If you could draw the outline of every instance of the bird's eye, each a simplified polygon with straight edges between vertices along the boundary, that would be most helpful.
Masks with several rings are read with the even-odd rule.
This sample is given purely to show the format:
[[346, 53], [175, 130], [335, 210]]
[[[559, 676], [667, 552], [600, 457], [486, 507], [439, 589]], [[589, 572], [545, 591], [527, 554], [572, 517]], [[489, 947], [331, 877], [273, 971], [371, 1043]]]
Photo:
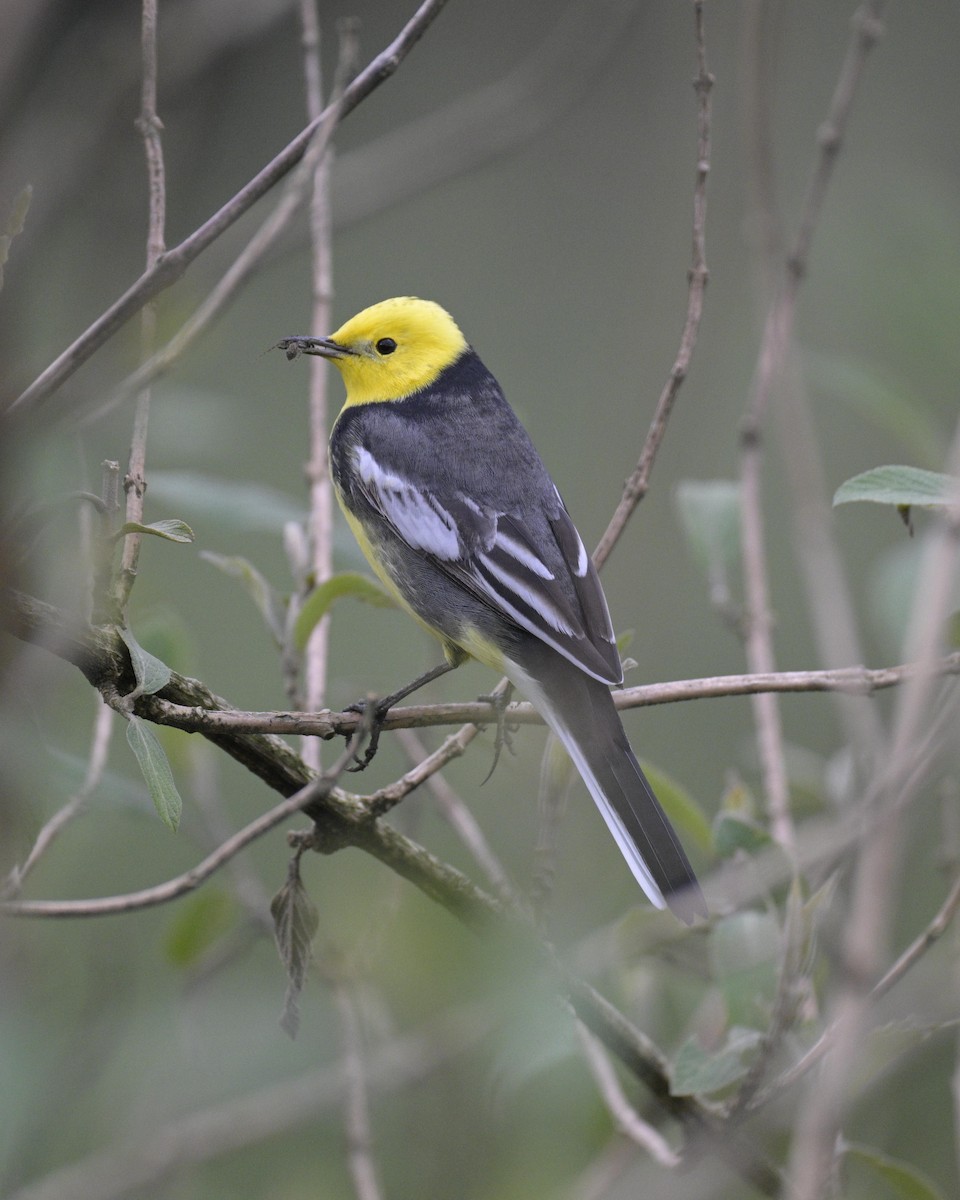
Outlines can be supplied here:
[[397, 344], [395, 340], [389, 337], [385, 337], [378, 340], [375, 345], [375, 348], [379, 354], [385, 356], [393, 353], [397, 349]]

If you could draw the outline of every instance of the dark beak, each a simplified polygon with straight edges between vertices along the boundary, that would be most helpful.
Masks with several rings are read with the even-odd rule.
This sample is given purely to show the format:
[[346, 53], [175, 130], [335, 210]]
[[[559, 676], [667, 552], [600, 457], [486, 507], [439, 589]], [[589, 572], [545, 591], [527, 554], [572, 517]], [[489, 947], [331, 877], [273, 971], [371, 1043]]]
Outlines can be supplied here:
[[328, 338], [317, 338], [304, 335], [295, 335], [281, 340], [273, 347], [284, 350], [289, 361], [303, 354], [319, 356], [331, 359], [343, 358], [352, 355], [353, 351]]

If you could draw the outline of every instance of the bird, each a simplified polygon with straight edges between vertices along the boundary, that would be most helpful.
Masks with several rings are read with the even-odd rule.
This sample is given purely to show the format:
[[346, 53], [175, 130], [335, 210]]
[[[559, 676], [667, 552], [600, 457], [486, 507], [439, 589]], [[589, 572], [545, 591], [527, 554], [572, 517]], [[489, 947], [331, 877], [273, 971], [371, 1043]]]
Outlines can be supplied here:
[[442, 643], [444, 662], [393, 697], [391, 703], [423, 682], [474, 659], [502, 674], [530, 701], [569, 754], [641, 888], [656, 908], [668, 906], [686, 925], [709, 914], [704, 897], [683, 848], [631, 748], [610, 690], [624, 678], [607, 603], [593, 562], [544, 463], [497, 382], [465, 338], [452, 316], [436, 302], [405, 295], [382, 301], [360, 311], [327, 337], [294, 336], [277, 343], [290, 359], [302, 353], [326, 358], [339, 369], [347, 394], [328, 441], [330, 473], [341, 509], [371, 567], [398, 604]]

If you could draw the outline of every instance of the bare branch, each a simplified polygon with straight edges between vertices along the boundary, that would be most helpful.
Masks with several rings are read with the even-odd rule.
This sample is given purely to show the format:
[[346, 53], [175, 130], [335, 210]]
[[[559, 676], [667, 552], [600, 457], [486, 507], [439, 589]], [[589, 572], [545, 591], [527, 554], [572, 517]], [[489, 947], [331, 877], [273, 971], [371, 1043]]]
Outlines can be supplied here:
[[[773, 387], [781, 379], [792, 342], [797, 291], [807, 268], [812, 239], [842, 139], [856, 87], [868, 53], [878, 36], [883, 0], [867, 0], [854, 19], [854, 33], [841, 69], [828, 117], [819, 134], [820, 152], [806, 195], [795, 243], [788, 257], [785, 275], [768, 313], [750, 396], [741, 429], [741, 486], [744, 580], [747, 608], [746, 652], [749, 669], [760, 672], [775, 671], [761, 499], [761, 430]], [[779, 706], [771, 697], [758, 697], [753, 706], [767, 803], [774, 835], [788, 850], [794, 840], [783, 751]]]
[[[150, 271], [159, 263], [165, 249], [166, 180], [161, 135], [162, 124], [157, 111], [157, 0], [143, 0], [141, 24], [141, 49], [142, 67], [141, 110], [137, 124], [144, 141], [148, 180], [149, 208], [146, 257], [146, 271]], [[144, 387], [138, 395], [135, 410], [129, 462], [124, 484], [126, 495], [126, 522], [142, 524], [146, 487], [145, 467], [147, 434], [151, 397], [150, 388]], [[114, 583], [113, 598], [117, 615], [124, 612], [136, 576], [142, 539], [140, 533], [130, 533], [124, 538], [119, 572]], [[148, 359], [156, 348], [156, 311], [154, 303], [147, 303], [141, 313], [141, 359]]]
[[[960, 907], [960, 876], [954, 882], [939, 910], [922, 932], [898, 957], [871, 989], [869, 998], [874, 1004], [891, 990], [945, 933]], [[840, 1027], [835, 1023], [827, 1028], [801, 1058], [753, 1098], [748, 1106], [751, 1110], [765, 1107], [770, 1101], [795, 1084], [815, 1066], [833, 1046]]]
[[[549, 967], [579, 1017], [650, 1091], [664, 1108], [696, 1129], [713, 1127], [717, 1113], [694, 1098], [671, 1096], [666, 1061], [648, 1039], [586, 982], [566, 972], [521, 916], [474, 885], [469, 879], [372, 815], [367, 804], [333, 787], [333, 773], [307, 781], [307, 768], [282, 740], [261, 735], [218, 732], [207, 736], [275, 789], [292, 796], [233, 837], [193, 870], [156, 888], [95, 901], [0, 904], [0, 914], [27, 916], [94, 916], [164, 903], [194, 888], [242, 848], [303, 807], [316, 823], [305, 839], [309, 847], [328, 853], [352, 845], [379, 860], [477, 933], [495, 932], [512, 944], [517, 938], [532, 961]], [[129, 677], [115, 630], [90, 628], [82, 635], [74, 626], [53, 620], [54, 608], [35, 602], [20, 605], [14, 631], [22, 637], [29, 627], [35, 638], [78, 662], [92, 682]], [[733, 1144], [719, 1146], [739, 1171], [765, 1194], [776, 1195], [777, 1175], [751, 1151]], [[175, 675], [164, 692], [206, 704], [224, 704], [196, 682]], [[348, 747], [338, 767], [353, 753]]]
[[[201, 226], [148, 270], [51, 364], [41, 374], [10, 407], [9, 411], [24, 410], [48, 397], [144, 305], [181, 277], [194, 260], [300, 161], [328, 110], [304, 129], [268, 164]], [[418, 10], [397, 36], [351, 83], [344, 93], [340, 116], [346, 116], [394, 72], [445, 5], [446, 0], [424, 0]]]
[[[361, 719], [354, 713], [237, 710], [197, 680], [174, 672], [169, 686], [153, 696], [138, 697], [134, 712], [158, 723], [211, 736], [234, 733], [308, 735], [326, 738], [352, 735]], [[838, 692], [860, 695], [899, 686], [922, 668], [918, 662], [880, 668], [852, 667], [821, 670], [707, 677], [617, 689], [612, 695], [619, 710], [727, 696], [744, 696], [761, 692], [792, 693]], [[98, 688], [105, 679], [116, 683], [124, 677], [124, 649], [108, 629], [73, 621], [57, 608], [24, 593], [9, 588], [3, 616], [8, 631], [25, 642], [36, 644], [74, 665]], [[491, 707], [486, 700], [464, 703], [398, 707], [390, 711], [384, 722], [384, 729], [419, 728], [468, 722], [478, 727], [491, 722]], [[430, 756], [431, 769], [422, 764], [389, 788], [375, 794], [379, 813], [385, 812], [435, 770], [463, 752], [479, 731], [475, 728], [459, 731]], [[511, 724], [542, 724], [542, 720], [529, 703], [515, 702], [508, 705], [504, 718]], [[936, 673], [943, 676], [960, 675], [960, 652], [954, 652], [936, 661]]]
[[[309, 370], [309, 455], [307, 464], [310, 498], [308, 530], [309, 578], [311, 586], [320, 586], [330, 577], [333, 569], [333, 492], [329, 473], [327, 449], [328, 427], [327, 383], [329, 378], [328, 364], [321, 358], [311, 358]], [[332, 251], [332, 218], [330, 196], [330, 156], [324, 156], [313, 173], [310, 218], [312, 300], [311, 333], [324, 337], [331, 329], [333, 282]], [[308, 118], [314, 118], [322, 109], [320, 30], [315, 0], [300, 0]], [[314, 712], [323, 707], [326, 691], [330, 617], [327, 613], [312, 630], [304, 654], [305, 707]], [[352, 24], [342, 24], [341, 31], [339, 75], [355, 55], [355, 34]], [[315, 769], [320, 769], [320, 742], [311, 738], [303, 744], [304, 759]]]
[[342, 1052], [341, 1063], [344, 1084], [345, 1128], [349, 1171], [357, 1200], [380, 1200], [383, 1194], [373, 1154], [373, 1141], [368, 1094], [368, 1083], [364, 1060], [363, 1041], [359, 1016], [351, 986], [343, 979], [335, 979], [332, 986], [338, 1012]]
[[197, 888], [246, 847], [307, 806], [328, 797], [337, 779], [350, 763], [361, 738], [353, 739], [330, 772], [313, 779], [298, 791], [227, 839], [195, 867], [162, 884], [135, 892], [85, 901], [0, 901], [0, 915], [38, 917], [93, 917], [133, 911], [168, 903]]
[[[139, 1136], [61, 1168], [19, 1190], [8, 1200], [122, 1200], [130, 1196], [140, 1197], [188, 1165], [204, 1163], [285, 1133], [313, 1127], [319, 1115], [329, 1112], [343, 1101], [345, 1083], [339, 1065], [320, 1068], [158, 1125], [154, 1123]], [[469, 1012], [459, 1013], [377, 1047], [370, 1055], [367, 1072], [370, 1090], [380, 1095], [403, 1091], [413, 1084], [426, 1078], [475, 1045], [489, 1025]]]
[[[791, 1175], [799, 1200], [811, 1200], [820, 1195], [833, 1166], [836, 1141], [846, 1111], [848, 1073], [859, 1052], [872, 1000], [867, 987], [883, 959], [895, 905], [903, 848], [900, 820], [905, 803], [915, 795], [921, 780], [914, 768], [916, 750], [933, 715], [934, 677], [929, 670], [950, 608], [952, 584], [960, 551], [960, 489], [955, 488], [918, 577], [907, 643], [920, 660], [921, 667], [898, 695], [888, 757], [877, 766], [878, 797], [873, 809], [879, 832], [864, 843], [857, 862], [849, 913], [844, 924], [841, 975], [831, 1008], [831, 1022], [836, 1028], [833, 1045], [818, 1078], [816, 1089], [808, 1087], [800, 1112], [791, 1157]], [[960, 426], [958, 422], [946, 466], [953, 477], [960, 471]]]
[[[745, 655], [748, 667], [753, 673], [776, 673], [776, 661], [772, 639], [772, 619], [767, 580], [767, 565], [761, 497], [761, 451], [758, 438], [752, 437], [743, 441], [740, 478], [742, 559], [746, 604], [743, 624]], [[752, 702], [759, 760], [765, 800], [772, 834], [778, 843], [790, 852], [796, 839], [789, 807], [789, 794], [779, 705], [772, 693], [756, 693]]]
[[680, 1165], [681, 1159], [661, 1134], [652, 1126], [641, 1118], [629, 1101], [603, 1048], [596, 1038], [579, 1021], [575, 1024], [585, 1059], [599, 1091], [620, 1132], [642, 1149], [656, 1162], [665, 1168], [674, 1169]]
[[[619, 711], [704, 699], [762, 694], [836, 693], [863, 696], [900, 685], [921, 667], [915, 662], [875, 669], [860, 667], [697, 678], [623, 688], [613, 693]], [[350, 712], [249, 711], [180, 706], [162, 699], [165, 692], [138, 700], [137, 714], [188, 732], [227, 731], [315, 736], [326, 738], [351, 735], [361, 718]], [[469, 722], [472, 729], [459, 731], [421, 763], [394, 783], [370, 796], [379, 815], [389, 810], [432, 773], [463, 753], [482, 725], [490, 722], [489, 705], [483, 701], [392, 708], [382, 724], [385, 730], [434, 727]], [[512, 725], [543, 725], [543, 719], [528, 702], [511, 702], [505, 711], [505, 719]], [[960, 674], [960, 652], [955, 652], [938, 661], [937, 671], [944, 676]]]
[[366, 800], [372, 814], [379, 816], [386, 814], [411, 792], [438, 772], [451, 761], [463, 755], [480, 731], [480, 724], [462, 716], [458, 716], [454, 722], [467, 721], [461, 729], [447, 737], [440, 747], [431, 754], [426, 754], [407, 772], [393, 783], [371, 794]]
[[605, 74], [639, 8], [634, 0], [570, 0], [552, 7], [550, 20], [542, 23], [543, 36], [531, 52], [497, 78], [469, 92], [447, 97], [435, 110], [378, 134], [339, 157], [332, 189], [338, 227], [351, 226], [503, 155], [514, 154], [551, 126], [556, 125]]
[[[234, 298], [301, 209], [315, 173], [324, 161], [333, 135], [342, 114], [343, 91], [341, 86], [335, 93], [316, 132], [315, 140], [310, 144], [275, 206], [217, 283], [170, 340], [116, 387], [110, 397], [89, 416], [91, 420], [101, 418], [171, 369], [188, 348], [200, 337]], [[346, 56], [356, 48], [349, 39], [342, 47], [341, 69], [344, 73], [353, 63]]]
[[702, 0], [694, 2], [698, 73], [694, 83], [698, 99], [698, 141], [692, 243], [692, 264], [689, 274], [687, 313], [676, 358], [658, 401], [654, 416], [637, 464], [624, 487], [621, 499], [593, 554], [595, 564], [600, 568], [609, 556], [632, 514], [646, 493], [652, 468], [666, 431], [668, 421], [681, 386], [688, 372], [698, 335], [708, 274], [705, 251], [706, 187], [710, 166], [711, 92], [714, 80], [707, 68]]
[[[843, 562], [836, 543], [821, 452], [816, 438], [810, 400], [795, 353], [788, 354], [778, 389], [776, 429], [791, 495], [790, 512], [794, 527], [794, 548], [808, 600], [812, 624], [823, 666], [837, 667], [863, 661], [862, 647]], [[772, 85], [777, 57], [777, 6], [765, 0], [753, 0], [745, 8], [745, 139], [749, 165], [748, 243], [753, 250], [755, 290], [765, 309], [781, 276], [782, 224], [775, 189]], [[877, 710], [862, 698], [838, 696], [836, 707], [862, 772], [869, 771], [882, 739], [880, 720]]]
[[106, 766], [114, 721], [113, 711], [97, 695], [96, 699], [97, 709], [86, 773], [82, 785], [56, 813], [43, 825], [23, 865], [13, 867], [0, 888], [0, 899], [7, 899], [19, 895], [25, 880], [64, 827], [83, 812], [89, 799], [100, 783]]
[[[414, 765], [414, 769], [424, 781], [441, 811], [467, 848], [497, 894], [503, 902], [516, 903], [516, 894], [506, 872], [467, 805], [439, 773], [440, 767], [435, 765], [419, 738], [410, 730], [400, 730], [397, 736]], [[460, 745], [456, 740], [466, 735], [462, 730], [450, 740]], [[444, 764], [456, 755], [450, 753]]]

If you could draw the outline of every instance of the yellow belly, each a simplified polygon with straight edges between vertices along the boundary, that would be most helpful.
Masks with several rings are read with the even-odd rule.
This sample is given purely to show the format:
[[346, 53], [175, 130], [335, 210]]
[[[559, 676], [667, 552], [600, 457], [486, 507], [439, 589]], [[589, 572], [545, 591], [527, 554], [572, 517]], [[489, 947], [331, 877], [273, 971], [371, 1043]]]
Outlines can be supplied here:
[[381, 582], [400, 608], [407, 613], [425, 630], [440, 641], [447, 661], [453, 664], [458, 664], [468, 657], [474, 658], [502, 674], [505, 666], [503, 656], [497, 647], [479, 634], [477, 630], [468, 628], [460, 640], [453, 642], [425, 621], [409, 603], [396, 584], [369, 538], [363, 525], [343, 502], [338, 489], [336, 489], [338, 501], [350, 528], [365, 557]]

